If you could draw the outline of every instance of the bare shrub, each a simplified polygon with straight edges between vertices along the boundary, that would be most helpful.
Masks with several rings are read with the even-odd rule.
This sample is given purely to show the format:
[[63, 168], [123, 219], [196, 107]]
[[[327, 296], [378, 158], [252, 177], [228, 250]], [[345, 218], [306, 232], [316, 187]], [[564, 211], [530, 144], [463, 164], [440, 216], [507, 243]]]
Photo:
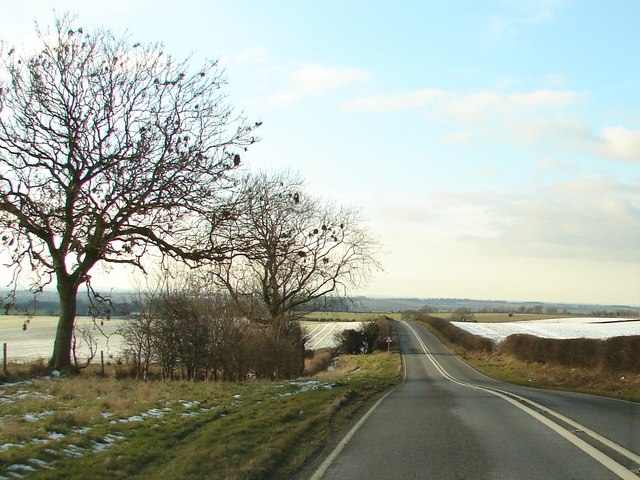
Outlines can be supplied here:
[[152, 358], [154, 352], [152, 330], [155, 317], [153, 310], [157, 302], [145, 302], [139, 299], [135, 302], [136, 308], [136, 312], [129, 315], [124, 321], [119, 330], [121, 334], [125, 344], [124, 354], [126, 363], [133, 365], [135, 378], [147, 379]]
[[305, 338], [301, 328], [297, 322], [290, 321], [282, 324], [277, 328], [271, 325], [263, 325], [252, 323], [245, 327], [243, 344], [245, 357], [244, 366], [248, 373], [257, 378], [276, 379], [287, 379], [302, 376], [304, 369], [304, 348]]
[[368, 320], [370, 321], [363, 322], [360, 329], [363, 335], [364, 349], [364, 353], [370, 354], [376, 349], [380, 335], [380, 323], [376, 320]]
[[337, 353], [346, 354], [359, 354], [364, 353], [365, 347], [365, 336], [363, 332], [355, 329], [346, 329], [338, 332], [334, 335], [334, 341], [336, 345], [335, 349]]
[[[210, 291], [191, 273], [164, 270], [157, 280], [159, 286], [150, 288], [144, 295], [139, 294], [134, 303], [138, 312], [126, 321], [122, 330], [127, 346], [126, 352], [135, 367], [133, 371], [121, 369], [117, 375], [147, 378], [151, 362], [157, 362], [162, 370], [162, 377], [169, 380], [178, 377], [191, 380], [240, 381], [249, 378], [292, 378], [302, 375], [304, 367], [304, 334], [298, 322], [284, 316], [277, 322], [264, 322], [262, 312], [252, 309], [250, 305], [239, 306], [239, 299], [232, 299], [227, 295]], [[253, 317], [246, 312], [255, 312], [257, 316]]]
[[362, 323], [358, 330], [348, 329], [338, 332], [334, 335], [335, 349], [337, 353], [350, 354], [358, 354], [363, 353], [368, 354], [372, 353], [377, 349], [386, 349], [386, 339], [392, 335], [392, 326], [389, 318], [381, 316], [376, 319], [371, 319]]
[[[84, 369], [88, 367], [97, 354], [98, 341], [95, 337], [94, 333], [90, 327], [86, 325], [78, 325], [74, 325], [71, 350], [74, 365], [76, 369]], [[79, 351], [84, 348], [87, 352], [84, 362], [80, 362]]]

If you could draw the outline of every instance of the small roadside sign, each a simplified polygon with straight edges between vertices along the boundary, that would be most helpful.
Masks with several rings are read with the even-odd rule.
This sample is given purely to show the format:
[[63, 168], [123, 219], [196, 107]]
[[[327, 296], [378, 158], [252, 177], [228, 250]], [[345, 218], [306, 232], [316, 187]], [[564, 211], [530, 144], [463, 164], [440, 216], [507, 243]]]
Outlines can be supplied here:
[[388, 336], [386, 339], [386, 343], [390, 344], [391, 342], [392, 344], [392, 340], [391, 337]]
[[386, 341], [387, 345], [387, 351], [389, 354], [390, 350], [390, 345], [392, 342], [392, 340], [390, 336], [388, 336], [385, 341]]

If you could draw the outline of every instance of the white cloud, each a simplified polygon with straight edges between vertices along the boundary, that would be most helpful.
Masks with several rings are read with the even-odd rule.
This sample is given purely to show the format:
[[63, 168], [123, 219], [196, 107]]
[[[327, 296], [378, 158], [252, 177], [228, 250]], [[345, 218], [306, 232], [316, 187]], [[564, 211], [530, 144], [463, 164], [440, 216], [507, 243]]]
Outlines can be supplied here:
[[499, 204], [488, 202], [486, 196], [477, 199], [480, 205], [503, 219], [492, 224], [500, 230], [491, 238], [470, 232], [469, 237], [481, 238], [485, 252], [494, 255], [507, 255], [540, 258], [579, 258], [598, 261], [621, 261], [640, 262], [640, 252], [637, 248], [640, 238], [640, 188], [606, 178], [579, 178], [523, 193], [515, 192], [510, 196], [499, 199]]
[[238, 53], [235, 58], [240, 62], [263, 63], [268, 59], [268, 51], [264, 48], [259, 46], [255, 46], [246, 49]]
[[510, 10], [505, 14], [496, 14], [491, 16], [490, 23], [490, 28], [493, 33], [500, 35], [511, 34], [516, 32], [523, 27], [540, 23], [548, 22], [554, 19], [557, 11], [565, 2], [565, 0], [504, 0], [504, 2]]
[[445, 92], [437, 89], [423, 89], [386, 95], [378, 95], [367, 97], [358, 98], [344, 103], [344, 108], [351, 111], [376, 112], [402, 111], [425, 107], [445, 98], [449, 95]]
[[580, 118], [563, 115], [561, 116], [544, 116], [515, 118], [506, 122], [500, 122], [496, 127], [496, 131], [502, 134], [505, 139], [512, 142], [521, 147], [527, 147], [537, 145], [541, 145], [553, 151], [568, 149], [587, 150], [591, 149], [596, 139], [593, 132], [585, 122]]
[[588, 178], [578, 177], [573, 180], [541, 185], [530, 189], [512, 189], [501, 192], [485, 190], [470, 192], [433, 192], [420, 196], [394, 196], [394, 204], [376, 207], [379, 214], [378, 221], [394, 231], [410, 231], [422, 238], [425, 244], [434, 241], [448, 245], [451, 250], [463, 249], [474, 250], [479, 257], [538, 259], [545, 262], [560, 259], [578, 259], [588, 261], [640, 262], [640, 251], [637, 247], [640, 243], [640, 187], [605, 177]]
[[343, 105], [349, 110], [383, 112], [417, 109], [428, 109], [439, 114], [444, 114], [456, 120], [477, 121], [491, 114], [522, 115], [541, 110], [562, 109], [582, 101], [584, 96], [577, 92], [565, 90], [540, 89], [522, 92], [508, 92], [501, 90], [483, 90], [467, 93], [426, 88], [419, 90], [357, 98], [347, 102]]
[[573, 104], [578, 103], [583, 99], [582, 95], [576, 92], [545, 89], [539, 89], [531, 92], [515, 92], [506, 95], [502, 102], [504, 111], [508, 113], [526, 112], [538, 109], [561, 109]]
[[543, 77], [543, 80], [550, 86], [556, 87], [560, 87], [566, 85], [567, 81], [564, 75], [560, 74], [548, 74]]
[[640, 162], [640, 129], [633, 130], [619, 126], [604, 128], [601, 132], [601, 140], [597, 149], [602, 155], [618, 159], [629, 160], [636, 162]]
[[[384, 197], [375, 199], [373, 223], [382, 234], [389, 253], [384, 260], [387, 277], [379, 282], [378, 293], [425, 297], [454, 295], [475, 298], [498, 298], [638, 304], [638, 270], [640, 263], [640, 187], [639, 178], [619, 181], [606, 177], [578, 177], [570, 181], [540, 184], [529, 188], [509, 188], [502, 191], [482, 190], [458, 192], [393, 193], [393, 202]], [[540, 160], [546, 166], [557, 167], [555, 159]]]
[[543, 178], [550, 173], [555, 173], [566, 176], [574, 176], [578, 174], [579, 170], [575, 164], [558, 158], [547, 156], [541, 156], [534, 164], [541, 172], [541, 177]]
[[464, 95], [453, 95], [451, 101], [442, 103], [438, 108], [438, 112], [446, 114], [458, 120], [472, 122], [478, 121], [486, 118], [490, 115], [524, 115], [534, 113], [538, 111], [559, 110], [582, 101], [584, 95], [571, 91], [542, 89], [525, 92], [507, 92], [492, 90], [479, 91]]
[[309, 96], [318, 96], [325, 95], [340, 88], [350, 85], [367, 82], [370, 78], [369, 72], [349, 67], [336, 67], [312, 63], [304, 63], [291, 68], [280, 71], [281, 80], [279, 84], [286, 83], [290, 84], [287, 89], [278, 93], [268, 96], [265, 101], [268, 105], [283, 107], [292, 105]]
[[594, 156], [617, 160], [631, 161], [640, 164], [640, 129], [631, 129], [620, 126], [605, 127], [598, 132], [593, 130], [581, 118], [562, 118], [546, 118], [524, 119], [504, 125], [503, 130], [507, 136], [522, 146], [540, 145], [557, 150], [570, 149], [581, 151]]
[[458, 144], [467, 143], [477, 138], [477, 134], [475, 132], [468, 130], [460, 130], [458, 131], [451, 132], [442, 136], [441, 141], [446, 144]]
[[571, 114], [572, 110], [586, 102], [587, 96], [580, 92], [570, 90], [543, 88], [528, 91], [480, 90], [467, 93], [428, 88], [356, 98], [344, 103], [343, 108], [352, 111], [382, 113], [415, 110], [422, 110], [436, 122], [453, 125], [453, 130], [440, 136], [444, 144], [460, 144], [482, 139], [524, 147], [542, 146], [554, 152], [569, 150], [585, 152], [591, 155], [613, 159], [640, 162], [640, 129], [632, 129], [621, 126], [610, 126], [597, 131], [592, 128], [581, 118]]
[[370, 77], [368, 73], [354, 68], [332, 67], [311, 63], [302, 65], [294, 72], [293, 81], [293, 87], [295, 91], [307, 93], [323, 93], [349, 84], [366, 82]]

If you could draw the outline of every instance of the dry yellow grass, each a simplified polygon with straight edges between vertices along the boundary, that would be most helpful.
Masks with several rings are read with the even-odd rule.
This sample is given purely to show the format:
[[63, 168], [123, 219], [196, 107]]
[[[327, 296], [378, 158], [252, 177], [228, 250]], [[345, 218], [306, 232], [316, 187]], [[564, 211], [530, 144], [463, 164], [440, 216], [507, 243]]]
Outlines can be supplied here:
[[[76, 377], [34, 381], [28, 383], [0, 386], [4, 398], [14, 399], [6, 404], [18, 409], [17, 393], [23, 390], [35, 398], [29, 404], [31, 420], [24, 420], [25, 413], [9, 414], [4, 408], [0, 415], [0, 444], [22, 444], [0, 451], [0, 476], [7, 476], [6, 467], [13, 464], [27, 464], [31, 458], [45, 459], [50, 468], [38, 470], [38, 478], [110, 479], [117, 478], [208, 478], [216, 471], [216, 478], [250, 479], [267, 478], [289, 478], [312, 455], [328, 441], [331, 430], [340, 428], [353, 412], [383, 390], [398, 381], [400, 355], [383, 353], [342, 358], [336, 370], [320, 374], [313, 379], [300, 379], [288, 382], [251, 382], [235, 383], [136, 381], [111, 377], [100, 378], [86, 372]], [[82, 456], [70, 458], [63, 451], [70, 443], [85, 450]], [[54, 395], [53, 404], [35, 399], [38, 395]], [[109, 435], [113, 436], [108, 448], [104, 437]], [[92, 452], [96, 444], [105, 447]]]
[[456, 353], [474, 368], [491, 377], [513, 383], [530, 386], [581, 392], [640, 402], [640, 374], [614, 374], [594, 369], [572, 368], [557, 365], [529, 362], [524, 362], [507, 355], [495, 353], [491, 354], [479, 354], [457, 350]]

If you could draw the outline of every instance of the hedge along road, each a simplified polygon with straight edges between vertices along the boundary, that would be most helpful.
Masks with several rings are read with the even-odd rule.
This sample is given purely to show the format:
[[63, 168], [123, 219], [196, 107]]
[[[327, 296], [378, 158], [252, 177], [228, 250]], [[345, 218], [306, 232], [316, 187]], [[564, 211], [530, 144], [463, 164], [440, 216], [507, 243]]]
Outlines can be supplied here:
[[428, 330], [416, 323], [398, 322], [397, 327], [405, 368], [405, 381], [376, 403], [329, 454], [310, 477], [314, 479], [519, 479], [637, 479], [640, 470], [640, 404], [584, 395], [538, 390], [506, 384], [489, 379], [469, 367], [448, 351]]

